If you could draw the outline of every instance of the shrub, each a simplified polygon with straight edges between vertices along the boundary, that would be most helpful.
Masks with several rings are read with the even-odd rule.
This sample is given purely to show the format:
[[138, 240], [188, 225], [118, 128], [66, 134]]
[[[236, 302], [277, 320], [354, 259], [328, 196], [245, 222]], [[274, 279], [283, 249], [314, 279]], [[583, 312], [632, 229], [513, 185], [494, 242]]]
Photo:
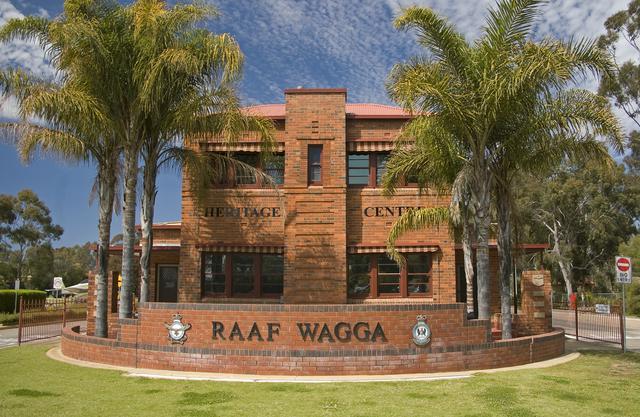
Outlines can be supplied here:
[[19, 320], [19, 315], [17, 312], [16, 314], [10, 313], [0, 313], [0, 325], [11, 326], [9, 325], [14, 325], [18, 324]]
[[[16, 294], [16, 290], [0, 290], [0, 312], [13, 313]], [[18, 303], [20, 298], [24, 298], [26, 300], [45, 300], [48, 294], [44, 291], [34, 290], [18, 290]]]

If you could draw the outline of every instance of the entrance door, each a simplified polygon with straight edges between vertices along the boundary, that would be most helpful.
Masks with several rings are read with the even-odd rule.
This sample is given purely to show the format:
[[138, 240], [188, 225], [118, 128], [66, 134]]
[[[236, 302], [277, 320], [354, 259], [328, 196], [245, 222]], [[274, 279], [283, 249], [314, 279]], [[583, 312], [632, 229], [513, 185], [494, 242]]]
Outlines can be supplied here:
[[158, 302], [177, 302], [178, 274], [178, 265], [158, 265]]

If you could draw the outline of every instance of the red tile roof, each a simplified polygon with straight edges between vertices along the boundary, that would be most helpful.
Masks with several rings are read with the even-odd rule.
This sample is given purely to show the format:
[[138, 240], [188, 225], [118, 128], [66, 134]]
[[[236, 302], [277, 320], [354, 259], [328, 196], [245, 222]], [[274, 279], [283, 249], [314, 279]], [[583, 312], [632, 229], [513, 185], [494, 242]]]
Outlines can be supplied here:
[[[346, 103], [346, 116], [352, 118], [376, 118], [407, 119], [412, 117], [410, 113], [405, 112], [402, 108], [393, 106], [373, 103]], [[244, 109], [247, 115], [260, 116], [275, 119], [285, 119], [285, 104], [264, 104], [246, 107]]]

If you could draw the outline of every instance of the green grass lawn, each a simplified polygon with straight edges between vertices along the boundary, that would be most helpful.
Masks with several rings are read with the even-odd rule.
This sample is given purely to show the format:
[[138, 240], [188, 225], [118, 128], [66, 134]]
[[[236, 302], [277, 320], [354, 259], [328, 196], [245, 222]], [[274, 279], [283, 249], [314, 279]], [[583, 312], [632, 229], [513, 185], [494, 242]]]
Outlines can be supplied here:
[[253, 417], [274, 416], [524, 416], [640, 416], [640, 354], [587, 353], [577, 360], [552, 368], [482, 375], [467, 379], [427, 382], [297, 384], [200, 382], [172, 381], [124, 377], [118, 372], [77, 367], [52, 360], [44, 356], [50, 345], [27, 345], [19, 348], [0, 349], [0, 416], [249, 416]]

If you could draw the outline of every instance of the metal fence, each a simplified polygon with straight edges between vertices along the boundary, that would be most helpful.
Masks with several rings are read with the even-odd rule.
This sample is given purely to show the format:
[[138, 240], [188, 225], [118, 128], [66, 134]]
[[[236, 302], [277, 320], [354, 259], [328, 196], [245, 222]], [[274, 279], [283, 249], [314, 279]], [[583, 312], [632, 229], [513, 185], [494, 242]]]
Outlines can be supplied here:
[[589, 305], [581, 306], [579, 302], [574, 306], [570, 306], [565, 303], [560, 303], [554, 304], [554, 325], [563, 327], [567, 335], [575, 336], [576, 340], [585, 339], [606, 342], [616, 344], [623, 346], [624, 340], [624, 325], [620, 305], [618, 304], [602, 304], [587, 306]]
[[18, 344], [30, 341], [39, 340], [59, 336], [65, 326], [70, 324], [84, 326], [86, 331], [86, 309], [87, 307], [86, 298], [75, 297], [71, 299], [64, 298], [60, 299], [30, 300], [20, 299], [19, 321], [18, 332]]

